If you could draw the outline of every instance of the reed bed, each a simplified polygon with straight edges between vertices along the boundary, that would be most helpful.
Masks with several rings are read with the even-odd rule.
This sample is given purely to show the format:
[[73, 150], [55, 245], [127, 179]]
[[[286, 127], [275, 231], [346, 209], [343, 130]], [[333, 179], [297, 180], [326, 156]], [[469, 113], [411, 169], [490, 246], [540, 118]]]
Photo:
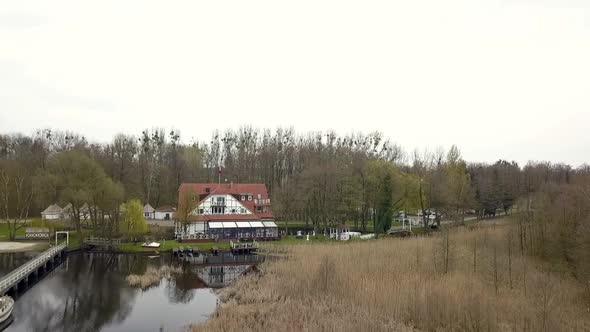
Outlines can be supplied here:
[[404, 239], [382, 239], [364, 242], [300, 245], [276, 248], [287, 255], [288, 259], [263, 264], [258, 274], [250, 274], [220, 292], [221, 303], [214, 315], [206, 322], [192, 327], [193, 331], [411, 331], [590, 331], [590, 297], [585, 287], [577, 281], [562, 267], [551, 266], [519, 252], [517, 242], [513, 240], [511, 226], [491, 228], [461, 229], [440, 233], [433, 236]]
[[148, 267], [145, 273], [141, 275], [131, 274], [126, 279], [130, 287], [137, 287], [142, 289], [146, 289], [152, 286], [158, 285], [164, 277], [168, 279], [174, 274], [181, 273], [182, 271], [181, 267], [164, 265], [159, 268], [153, 267]]

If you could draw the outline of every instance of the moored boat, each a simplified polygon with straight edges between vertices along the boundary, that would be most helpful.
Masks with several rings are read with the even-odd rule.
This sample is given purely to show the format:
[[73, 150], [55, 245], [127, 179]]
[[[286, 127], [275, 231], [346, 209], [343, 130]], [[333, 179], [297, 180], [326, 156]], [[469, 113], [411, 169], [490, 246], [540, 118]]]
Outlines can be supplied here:
[[154, 242], [150, 242], [152, 243], [144, 243], [143, 242], [142, 247], [147, 248], [158, 248], [160, 247], [160, 243]]
[[0, 298], [0, 324], [7, 320], [10, 316], [12, 312], [14, 305], [14, 300], [9, 296], [3, 296], [1, 297]]

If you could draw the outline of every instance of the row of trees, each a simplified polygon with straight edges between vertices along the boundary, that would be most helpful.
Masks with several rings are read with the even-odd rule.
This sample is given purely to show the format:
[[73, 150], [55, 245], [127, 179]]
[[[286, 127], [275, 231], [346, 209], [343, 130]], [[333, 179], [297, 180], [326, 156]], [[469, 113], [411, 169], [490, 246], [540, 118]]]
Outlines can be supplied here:
[[139, 200], [127, 200], [124, 186], [106, 173], [103, 167], [91, 153], [97, 146], [89, 146], [82, 137], [66, 133], [60, 133], [54, 137], [50, 131], [42, 131], [31, 137], [20, 135], [0, 136], [1, 145], [0, 150], [0, 219], [8, 224], [9, 238], [14, 239], [17, 231], [30, 217], [39, 215], [40, 211], [50, 204], [59, 203], [63, 206], [69, 206], [69, 218], [76, 231], [81, 232], [83, 224], [87, 223], [99, 235], [109, 237], [122, 232], [132, 236], [143, 233], [148, 230], [143, 217], [143, 206]]
[[[70, 203], [75, 211], [86, 203], [97, 209], [92, 211], [95, 227], [107, 233], [118, 220], [104, 216], [119, 216], [121, 202], [134, 198], [157, 207], [165, 204], [176, 205], [179, 185], [184, 182], [261, 182], [266, 184], [273, 200], [273, 209], [278, 220], [302, 220], [314, 227], [334, 225], [352, 220], [357, 228], [366, 229], [370, 223], [376, 222], [377, 229], [386, 230], [391, 215], [398, 211], [422, 211], [424, 225], [434, 222], [427, 215], [433, 210], [436, 222], [445, 219], [461, 220], [467, 211], [473, 210], [481, 217], [492, 215], [500, 208], [508, 212], [520, 196], [533, 194], [545, 183], [568, 183], [574, 174], [584, 172], [584, 168], [574, 169], [566, 165], [546, 163], [530, 163], [523, 167], [515, 163], [501, 160], [493, 164], [467, 163], [454, 145], [447, 151], [442, 150], [408, 153], [379, 133], [340, 135], [333, 132], [297, 134], [293, 129], [260, 130], [244, 127], [238, 130], [215, 131], [210, 141], [185, 143], [177, 130], [152, 129], [143, 131], [139, 136], [118, 134], [107, 144], [91, 143], [80, 134], [41, 129], [31, 136], [19, 134], [0, 135], [0, 184], [2, 188], [0, 219], [23, 218], [37, 214], [45, 207], [55, 202]], [[74, 220], [78, 229], [81, 220]]]

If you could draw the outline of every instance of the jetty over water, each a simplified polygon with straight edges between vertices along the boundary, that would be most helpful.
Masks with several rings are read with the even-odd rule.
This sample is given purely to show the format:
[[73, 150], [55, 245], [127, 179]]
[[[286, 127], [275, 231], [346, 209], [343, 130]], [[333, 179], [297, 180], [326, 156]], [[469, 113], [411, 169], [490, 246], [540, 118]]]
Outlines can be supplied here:
[[0, 278], [0, 295], [3, 295], [12, 289], [18, 289], [19, 283], [23, 282], [27, 283], [31, 275], [37, 276], [41, 273], [47, 270], [47, 268], [55, 263], [58, 259], [62, 258], [67, 247], [67, 243], [64, 242], [56, 246], [50, 248], [6, 275]]

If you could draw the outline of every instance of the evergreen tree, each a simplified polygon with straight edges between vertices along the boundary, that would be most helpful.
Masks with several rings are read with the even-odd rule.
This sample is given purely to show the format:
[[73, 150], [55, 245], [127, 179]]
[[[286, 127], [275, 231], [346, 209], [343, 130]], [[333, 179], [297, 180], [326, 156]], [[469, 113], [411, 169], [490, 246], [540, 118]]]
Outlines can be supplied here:
[[383, 233], [387, 232], [391, 227], [392, 220], [393, 216], [393, 209], [392, 194], [393, 196], [392, 179], [391, 174], [387, 173], [383, 177], [378, 198], [375, 232], [376, 234]]

